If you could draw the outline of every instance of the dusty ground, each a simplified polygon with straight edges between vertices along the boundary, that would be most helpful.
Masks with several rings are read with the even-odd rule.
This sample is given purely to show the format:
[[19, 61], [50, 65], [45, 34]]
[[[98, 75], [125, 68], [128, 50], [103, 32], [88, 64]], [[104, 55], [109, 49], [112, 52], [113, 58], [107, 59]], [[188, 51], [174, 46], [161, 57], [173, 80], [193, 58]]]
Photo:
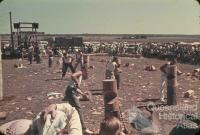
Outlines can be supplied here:
[[[47, 66], [47, 59], [44, 59], [42, 64], [38, 64], [28, 65], [27, 61], [22, 62], [27, 68], [18, 69], [13, 66], [17, 60], [3, 60], [3, 76], [4, 100], [0, 102], [0, 111], [4, 111], [8, 112], [7, 120], [0, 120], [0, 125], [12, 120], [23, 118], [32, 119], [43, 108], [47, 106], [52, 103], [57, 103], [61, 102], [62, 98], [55, 99], [51, 99], [51, 100], [47, 98], [47, 93], [52, 92], [59, 92], [64, 93], [65, 89], [67, 85], [67, 78], [69, 78], [69, 73], [64, 81], [60, 80], [61, 73], [53, 73], [53, 69], [49, 70]], [[159, 98], [160, 76], [160, 70], [149, 72], [151, 71], [144, 71], [144, 66], [148, 64], [154, 64], [157, 68], [161, 66], [165, 61], [154, 59], [138, 58], [140, 59], [132, 58], [122, 58], [122, 64], [129, 62], [131, 64], [135, 65], [127, 67], [122, 66], [123, 71], [121, 75], [122, 80], [121, 87], [119, 91], [119, 95], [121, 98], [122, 107], [121, 108], [123, 112], [125, 112], [133, 106], [138, 106], [147, 104], [147, 101], [154, 101]], [[92, 92], [93, 96], [93, 101], [85, 101], [81, 102], [83, 108], [85, 121], [87, 126], [92, 130], [97, 131], [95, 130], [99, 129], [100, 123], [103, 118], [103, 108], [102, 85], [102, 80], [104, 79], [105, 67], [106, 62], [99, 62], [103, 59], [107, 59], [107, 56], [90, 56], [90, 65], [94, 65], [95, 69], [90, 69], [89, 79], [83, 82], [82, 86], [83, 90], [88, 90]], [[191, 104], [200, 99], [200, 80], [192, 79], [191, 76], [182, 75], [178, 77], [178, 81], [179, 85], [177, 91], [178, 103], [190, 102], [188, 103]], [[194, 65], [178, 64], [178, 68], [185, 73], [192, 72], [197, 66]], [[191, 89], [195, 91], [196, 98], [183, 98], [183, 92]], [[162, 124], [175, 124], [175, 121], [162, 121]], [[126, 124], [128, 125], [128, 117], [127, 113], [124, 113], [124, 116], [126, 120]], [[25, 98], [30, 97], [33, 99], [29, 101]]]

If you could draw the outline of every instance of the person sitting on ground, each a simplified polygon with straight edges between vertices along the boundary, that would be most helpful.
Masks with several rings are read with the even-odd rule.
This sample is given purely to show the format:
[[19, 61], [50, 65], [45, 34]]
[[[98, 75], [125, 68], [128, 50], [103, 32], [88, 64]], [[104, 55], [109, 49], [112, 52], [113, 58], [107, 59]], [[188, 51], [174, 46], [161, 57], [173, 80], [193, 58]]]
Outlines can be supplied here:
[[82, 135], [82, 129], [79, 116], [78, 113], [74, 107], [73, 107], [68, 103], [62, 103], [60, 104], [52, 104], [39, 113], [33, 121], [32, 126], [31, 124], [30, 134], [33, 135], [61, 135], [65, 133], [66, 133], [69, 135]]
[[79, 71], [71, 75], [71, 79], [70, 83], [67, 87], [65, 92], [65, 96], [63, 100], [64, 101], [68, 102], [71, 106], [75, 107], [79, 115], [81, 121], [83, 133], [92, 134], [94, 133], [88, 129], [85, 124], [83, 118], [82, 110], [79, 100], [78, 95], [83, 95], [81, 96], [86, 97], [87, 95], [81, 91], [80, 86], [82, 79], [82, 71]]
[[100, 133], [98, 134], [103, 135], [124, 135], [124, 134], [121, 129], [121, 123], [119, 119], [115, 117], [110, 117], [106, 119], [101, 123], [100, 129]]

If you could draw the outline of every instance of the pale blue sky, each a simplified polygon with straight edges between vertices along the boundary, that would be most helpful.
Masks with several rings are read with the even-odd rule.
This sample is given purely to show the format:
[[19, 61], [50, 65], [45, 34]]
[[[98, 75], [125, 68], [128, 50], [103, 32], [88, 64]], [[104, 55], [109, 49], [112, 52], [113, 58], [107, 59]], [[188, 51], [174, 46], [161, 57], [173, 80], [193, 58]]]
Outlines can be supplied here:
[[9, 11], [12, 11], [13, 22], [26, 21], [33, 21], [39, 23], [39, 31], [43, 31], [46, 33], [67, 33], [71, 34], [92, 33], [117, 34], [134, 34], [138, 33], [143, 34], [200, 34], [200, 7], [195, 0], [4, 0], [0, 5], [0, 33], [9, 33]]

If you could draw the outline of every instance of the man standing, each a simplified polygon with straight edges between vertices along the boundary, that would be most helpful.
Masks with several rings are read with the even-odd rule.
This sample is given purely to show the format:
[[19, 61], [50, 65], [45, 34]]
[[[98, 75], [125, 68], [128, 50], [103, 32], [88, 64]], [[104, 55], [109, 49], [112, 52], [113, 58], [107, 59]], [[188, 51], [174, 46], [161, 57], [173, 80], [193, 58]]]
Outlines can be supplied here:
[[120, 89], [120, 73], [122, 72], [120, 68], [121, 63], [120, 59], [116, 56], [114, 56], [112, 61], [109, 61], [106, 66], [106, 79], [116, 79], [117, 83], [117, 89]]
[[82, 108], [81, 107], [79, 100], [77, 96], [79, 94], [83, 96], [83, 97], [87, 95], [81, 91], [80, 86], [82, 79], [82, 73], [83, 72], [79, 71], [77, 72], [73, 74], [72, 73], [71, 79], [72, 79], [70, 83], [72, 84], [68, 85], [66, 90], [65, 93], [64, 101], [66, 101], [73, 107], [75, 107], [79, 115], [82, 126], [82, 129], [84, 133], [88, 134], [92, 134], [93, 132], [86, 128], [86, 126], [83, 120]]
[[65, 53], [67, 52], [63, 53], [63, 61], [62, 74], [62, 79], [63, 79], [67, 71], [68, 67], [70, 68], [72, 73], [76, 72], [75, 71], [74, 67], [73, 67], [72, 63], [74, 59], [74, 58], [67, 53]]
[[161, 92], [160, 100], [161, 102], [165, 102], [164, 98], [165, 96], [166, 87], [167, 79], [167, 68], [170, 63], [169, 62], [165, 64], [160, 67], [161, 75], [161, 85], [160, 94]]
[[38, 44], [35, 44], [34, 50], [36, 63], [39, 64], [41, 61], [40, 54], [41, 54]]
[[120, 68], [121, 64], [121, 60], [117, 57], [116, 56], [112, 59], [114, 60], [112, 61], [116, 63], [114, 71], [114, 75], [117, 82], [117, 89], [120, 89], [120, 74], [122, 71]]
[[78, 50], [77, 54], [76, 52], [76, 63], [74, 67], [75, 71], [76, 69], [80, 63], [80, 67], [84, 66], [83, 65], [83, 54], [81, 50]]
[[53, 53], [52, 49], [49, 49], [48, 56], [49, 54], [49, 58], [48, 63], [49, 68], [51, 68], [53, 63]]
[[168, 62], [160, 67], [161, 75], [161, 88], [160, 92], [161, 92], [160, 100], [161, 102], [165, 102], [164, 97], [165, 99], [165, 93], [167, 86], [166, 88], [167, 84], [167, 78], [171, 79], [172, 78], [174, 77], [170, 75], [168, 75], [168, 69], [169, 65], [175, 65], [177, 63], [175, 59], [173, 60], [169, 62]]
[[111, 60], [110, 59], [107, 63], [106, 68], [106, 72], [105, 76], [107, 76], [104, 78], [109, 79], [115, 79], [114, 73], [115, 69], [115, 68], [117, 64], [115, 61]]
[[31, 45], [28, 49], [28, 59], [30, 63], [30, 66], [32, 64], [33, 56], [33, 46]]
[[57, 52], [59, 57], [59, 59], [57, 63], [60, 70], [61, 68], [62, 70], [62, 66], [63, 60], [62, 61], [63, 58], [63, 53], [61, 49], [59, 48]]

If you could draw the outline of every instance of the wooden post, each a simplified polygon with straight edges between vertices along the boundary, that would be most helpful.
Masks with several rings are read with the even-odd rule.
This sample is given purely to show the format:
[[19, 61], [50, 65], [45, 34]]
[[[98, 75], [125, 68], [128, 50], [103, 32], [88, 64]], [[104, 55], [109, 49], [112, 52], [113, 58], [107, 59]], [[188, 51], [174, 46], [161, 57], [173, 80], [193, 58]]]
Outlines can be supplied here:
[[112, 79], [105, 79], [107, 80], [103, 80], [103, 92], [104, 98], [105, 114], [105, 119], [109, 117], [114, 116], [120, 119], [120, 115], [119, 102], [117, 90], [117, 84], [116, 80]]
[[[2, 73], [2, 56], [1, 58], [2, 55], [1, 48], [0, 48], [0, 100], [3, 100], [3, 86]], [[1, 47], [1, 37], [0, 38], [0, 47]]]
[[89, 61], [89, 55], [85, 55], [87, 54], [83, 55], [83, 62], [84, 66], [82, 67], [85, 67], [81, 70], [83, 70], [83, 78], [84, 80], [88, 79], [88, 75]]
[[12, 14], [13, 13], [9, 12], [10, 20], [10, 26], [11, 38], [11, 42], [12, 54], [14, 50], [14, 44], [13, 33], [12, 20]]
[[84, 62], [86, 63], [87, 67], [89, 67], [89, 59], [90, 59], [89, 55], [85, 54], [86, 55], [83, 55]]
[[177, 66], [175, 65], [169, 65], [168, 70], [167, 86], [167, 105], [174, 105], [178, 104], [176, 102], [176, 97], [177, 81]]

